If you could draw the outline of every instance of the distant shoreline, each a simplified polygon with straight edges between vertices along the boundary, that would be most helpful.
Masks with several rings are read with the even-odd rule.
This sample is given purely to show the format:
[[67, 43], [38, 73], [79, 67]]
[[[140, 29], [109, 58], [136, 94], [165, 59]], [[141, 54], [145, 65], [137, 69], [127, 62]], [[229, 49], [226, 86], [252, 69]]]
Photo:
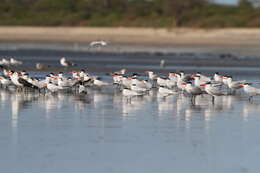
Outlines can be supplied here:
[[[234, 28], [226, 29], [195, 29], [189, 28], [167, 29], [163, 28], [159, 29], [151, 28], [125, 28], [121, 27], [117, 28], [102, 27], [98, 28], [92, 27], [16, 27], [9, 27], [0, 27], [0, 48], [3, 50], [10, 48], [15, 44], [15, 48], [23, 48], [30, 49], [34, 48], [45, 49], [52, 49], [82, 51], [115, 52], [113, 53], [123, 52], [174, 53], [194, 53], [233, 54], [239, 56], [260, 56], [260, 29], [238, 29]], [[90, 50], [87, 48], [89, 43], [95, 40], [106, 40], [110, 45], [101, 50], [93, 49]]]
[[84, 27], [0, 27], [0, 42], [9, 41], [40, 42], [73, 42], [86, 43], [95, 40], [103, 40], [118, 44], [130, 44], [153, 45], [176, 45], [199, 46], [229, 46], [233, 47], [246, 46], [260, 46], [260, 29], [212, 29], [208, 30], [204, 29], [190, 29], [186, 28], [176, 29], [164, 29], [142, 28], [106, 28]]

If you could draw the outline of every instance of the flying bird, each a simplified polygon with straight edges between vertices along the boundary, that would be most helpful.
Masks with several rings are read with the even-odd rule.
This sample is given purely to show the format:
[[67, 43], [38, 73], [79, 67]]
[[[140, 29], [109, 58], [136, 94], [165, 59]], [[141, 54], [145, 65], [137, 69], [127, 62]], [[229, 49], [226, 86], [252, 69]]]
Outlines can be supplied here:
[[108, 43], [102, 40], [100, 41], [93, 41], [89, 44], [91, 47], [98, 46], [107, 46], [108, 44]]

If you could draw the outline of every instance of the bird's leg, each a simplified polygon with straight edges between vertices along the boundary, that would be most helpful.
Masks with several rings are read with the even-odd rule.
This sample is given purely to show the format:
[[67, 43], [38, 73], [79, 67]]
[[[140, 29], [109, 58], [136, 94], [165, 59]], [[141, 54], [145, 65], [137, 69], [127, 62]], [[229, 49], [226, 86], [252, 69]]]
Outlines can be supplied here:
[[215, 97], [213, 95], [212, 97], [212, 102], [213, 106], [215, 102]]
[[249, 102], [253, 102], [252, 101], [253, 96], [250, 96], [249, 98]]
[[191, 103], [193, 106], [193, 96], [191, 96]]
[[194, 106], [196, 103], [196, 95], [194, 95], [193, 102]]
[[165, 103], [166, 99], [167, 95], [163, 96], [163, 100]]

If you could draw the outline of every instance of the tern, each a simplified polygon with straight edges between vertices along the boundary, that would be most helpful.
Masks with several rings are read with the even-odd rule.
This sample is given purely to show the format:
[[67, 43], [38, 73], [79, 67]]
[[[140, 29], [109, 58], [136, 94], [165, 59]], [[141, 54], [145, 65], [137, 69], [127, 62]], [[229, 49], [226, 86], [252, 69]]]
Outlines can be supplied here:
[[231, 89], [238, 89], [242, 88], [241, 84], [245, 83], [245, 81], [233, 81], [233, 80], [232, 76], [228, 76], [230, 77], [224, 77], [224, 80], [225, 78], [227, 82], [227, 86]]
[[11, 72], [9, 70], [4, 68], [3, 70], [3, 74], [5, 77], [9, 77], [10, 76], [9, 72]]
[[188, 83], [183, 83], [184, 86], [185, 84], [185, 91], [193, 97], [191, 97], [191, 101], [194, 105], [195, 104], [195, 100], [197, 95], [199, 95], [203, 94], [203, 92], [200, 87], [194, 86], [193, 87], [191, 82], [186, 82]]
[[113, 80], [113, 84], [117, 85], [121, 85], [122, 84], [122, 80], [123, 76], [121, 75], [116, 74], [112, 75]]
[[12, 84], [11, 79], [9, 78], [5, 78], [4, 76], [0, 76], [0, 82], [2, 86], [7, 87]]
[[168, 87], [162, 86], [157, 87], [159, 88], [158, 91], [158, 93], [162, 95], [163, 97], [167, 97], [167, 96], [175, 94], [176, 93], [172, 90], [167, 88]]
[[188, 81], [192, 79], [192, 76], [188, 74], [184, 74], [184, 71], [180, 71], [180, 73], [179, 73], [182, 81]]
[[122, 95], [126, 97], [128, 102], [129, 100], [131, 103], [131, 98], [134, 97], [138, 96], [142, 96], [144, 94], [142, 92], [134, 91], [130, 89], [124, 88], [122, 92]]
[[88, 45], [91, 47], [96, 47], [107, 46], [108, 44], [108, 43], [102, 40], [98, 41], [93, 41]]
[[102, 81], [100, 77], [94, 77], [93, 84], [99, 87], [111, 85], [107, 82]]
[[185, 85], [184, 87], [183, 83], [188, 82], [186, 80], [182, 79], [181, 74], [177, 73], [176, 72], [177, 80], [177, 88], [182, 91], [186, 90], [185, 89]]
[[157, 78], [158, 76], [152, 71], [146, 71], [144, 72], [148, 74], [149, 81], [151, 81], [152, 87], [155, 87], [156, 85]]
[[213, 77], [216, 82], [223, 83], [223, 76], [220, 75], [219, 72], [215, 72], [214, 76]]
[[118, 71], [116, 71], [112, 74], [124, 75], [127, 71], [126, 69], [122, 69]]
[[208, 82], [210, 81], [206, 81], [202, 79], [201, 80], [201, 76], [195, 75], [193, 75], [194, 81], [194, 85], [199, 88], [202, 89], [204, 88], [200, 85]]
[[222, 88], [221, 88], [219, 84], [214, 84], [210, 82], [206, 82], [208, 83], [202, 84], [200, 85], [205, 87], [205, 89], [206, 93], [212, 96], [212, 102], [214, 105], [215, 97], [216, 96], [220, 96], [227, 95], [227, 91]]
[[169, 79], [169, 77], [166, 81], [166, 86], [171, 89], [172, 89], [177, 86], [177, 81], [172, 79]]
[[246, 92], [249, 96], [249, 101], [251, 101], [254, 95], [255, 96], [260, 95], [260, 89], [258, 88], [256, 88], [250, 85], [253, 85], [250, 83], [244, 83], [239, 85], [242, 87], [243, 87], [245, 94]]
[[199, 76], [201, 81], [206, 82], [211, 81], [211, 79], [210, 78], [206, 76], [201, 74], [201, 72], [197, 72], [196, 75], [197, 76]]
[[65, 68], [69, 67], [76, 65], [72, 62], [70, 61], [67, 61], [65, 57], [62, 57], [60, 60], [60, 64], [65, 67], [67, 67]]
[[121, 80], [122, 78], [122, 85], [127, 88], [131, 88], [132, 81], [130, 77], [124, 76], [122, 76]]
[[144, 90], [144, 91], [148, 90], [149, 86], [148, 87], [147, 83], [142, 80], [139, 80], [135, 77], [129, 79], [133, 81], [131, 82], [132, 86], [133, 84], [138, 88], [140, 88], [140, 90]]
[[152, 71], [145, 71], [146, 74], [147, 72], [149, 79], [149, 80], [153, 81], [157, 79], [157, 75]]
[[157, 77], [157, 84], [160, 86], [167, 86], [167, 78], [165, 77]]
[[49, 75], [46, 76], [47, 89], [52, 92], [56, 92], [62, 89], [63, 89], [63, 88], [57, 85], [52, 83], [51, 80], [51, 76]]
[[9, 66], [10, 65], [10, 61], [4, 58], [0, 61], [0, 65], [5, 65]]
[[88, 74], [84, 69], [80, 69], [82, 70], [78, 73], [80, 74], [78, 74], [81, 79], [81, 81], [83, 81], [85, 83], [92, 83], [93, 81], [93, 77]]
[[10, 58], [10, 64], [13, 65], [22, 65], [24, 63], [21, 61], [19, 61], [13, 58]]
[[177, 83], [177, 77], [175, 72], [172, 72], [168, 73], [168, 78], [171, 80], [175, 80]]
[[143, 93], [141, 92], [145, 92], [148, 90], [146, 88], [137, 86], [137, 84], [133, 83], [131, 85], [131, 90], [133, 91], [140, 92]]
[[38, 70], [42, 70], [47, 69], [48, 66], [45, 65], [40, 63], [36, 63], [35, 68]]
[[38, 87], [29, 82], [25, 79], [24, 79], [20, 76], [22, 76], [22, 74], [17, 72], [11, 71], [10, 72], [10, 76], [11, 80], [15, 86], [16, 85], [18, 87], [25, 88], [23, 87], [35, 89], [39, 89]]
[[151, 83], [147, 80], [143, 80], [143, 82], [145, 86], [145, 87], [147, 90], [151, 90], [153, 86], [152, 83]]

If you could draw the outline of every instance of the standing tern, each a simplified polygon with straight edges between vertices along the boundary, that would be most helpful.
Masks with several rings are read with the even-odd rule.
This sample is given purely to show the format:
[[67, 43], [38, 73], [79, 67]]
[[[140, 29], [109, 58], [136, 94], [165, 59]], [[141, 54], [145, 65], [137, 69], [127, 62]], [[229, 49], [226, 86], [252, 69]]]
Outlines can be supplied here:
[[212, 102], [214, 105], [215, 97], [216, 96], [220, 96], [227, 95], [227, 91], [222, 88], [221, 88], [219, 84], [214, 84], [210, 82], [203, 84], [200, 85], [202, 86], [206, 87], [205, 88], [206, 93], [212, 96]]
[[127, 98], [128, 99], [126, 100], [131, 102], [131, 98], [134, 97], [138, 96], [142, 96], [144, 94], [141, 92], [135, 91], [130, 89], [124, 88], [122, 92], [123, 96]]
[[223, 76], [220, 75], [219, 72], [215, 72], [214, 76], [213, 77], [216, 82], [223, 83]]
[[167, 88], [168, 87], [162, 86], [157, 87], [160, 88], [158, 90], [158, 94], [162, 95], [163, 97], [167, 97], [167, 96], [175, 94], [176, 93], [172, 90]]
[[126, 69], [122, 69], [118, 71], [116, 71], [112, 74], [124, 75], [127, 71]]
[[153, 81], [157, 79], [157, 75], [152, 71], [145, 71], [146, 74], [147, 72], [149, 79], [149, 80]]
[[102, 81], [100, 77], [94, 77], [93, 80], [93, 84], [99, 87], [111, 85], [107, 82], [103, 81]]
[[249, 101], [251, 101], [254, 95], [255, 96], [260, 95], [260, 89], [258, 88], [256, 88], [250, 85], [253, 85], [250, 83], [244, 83], [239, 85], [242, 87], [243, 87], [245, 94], [246, 92], [249, 96]]
[[197, 76], [199, 76], [201, 81], [206, 82], [211, 81], [211, 79], [210, 78], [206, 76], [201, 74], [201, 72], [197, 72], [196, 75]]
[[22, 65], [24, 63], [21, 61], [19, 61], [13, 58], [10, 58], [10, 64], [13, 65]]
[[201, 95], [203, 92], [200, 87], [194, 86], [193, 87], [191, 82], [187, 82], [182, 84], [185, 85], [185, 91], [189, 94], [191, 95], [191, 101], [194, 105], [195, 103], [196, 99], [195, 101], [197, 95]]
[[11, 85], [12, 82], [11, 81], [9, 78], [5, 78], [4, 76], [0, 76], [0, 82], [2, 86], [7, 87], [10, 85]]
[[67, 68], [75, 65], [73, 62], [69, 61], [67, 61], [65, 57], [62, 57], [60, 60], [60, 64], [63, 66]]
[[227, 86], [231, 89], [238, 89], [242, 88], [241, 84], [245, 83], [245, 81], [233, 81], [233, 80], [232, 76], [228, 76], [230, 77], [223, 77], [225, 78], [227, 82]]

